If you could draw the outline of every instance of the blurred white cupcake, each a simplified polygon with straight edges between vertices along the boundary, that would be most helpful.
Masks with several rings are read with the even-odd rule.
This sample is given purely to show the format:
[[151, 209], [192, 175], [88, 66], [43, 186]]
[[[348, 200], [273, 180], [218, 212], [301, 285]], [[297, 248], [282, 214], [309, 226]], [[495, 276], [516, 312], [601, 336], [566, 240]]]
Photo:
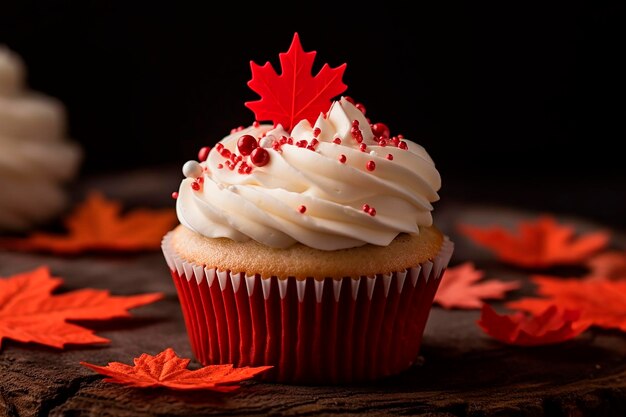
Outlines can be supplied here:
[[0, 45], [0, 231], [19, 231], [26, 230], [55, 216], [65, 207], [67, 198], [62, 185], [75, 175], [81, 158], [81, 150], [76, 144], [67, 142], [65, 135], [65, 113], [63, 105], [55, 99], [28, 90], [25, 86], [25, 65], [18, 55]]

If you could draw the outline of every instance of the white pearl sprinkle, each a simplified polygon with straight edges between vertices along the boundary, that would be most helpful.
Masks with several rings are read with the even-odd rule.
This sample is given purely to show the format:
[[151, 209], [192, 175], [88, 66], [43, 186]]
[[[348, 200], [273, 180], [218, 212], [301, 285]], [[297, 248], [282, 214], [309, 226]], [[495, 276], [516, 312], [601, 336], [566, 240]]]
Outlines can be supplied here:
[[368, 153], [371, 154], [369, 155], [376, 156], [375, 150], [374, 152], [373, 150]]
[[202, 166], [196, 161], [192, 160], [186, 162], [183, 166], [182, 170], [183, 174], [186, 178], [197, 178], [201, 176], [203, 172]]
[[260, 139], [259, 143], [260, 147], [265, 148], [271, 148], [276, 139], [274, 135], [268, 135]]

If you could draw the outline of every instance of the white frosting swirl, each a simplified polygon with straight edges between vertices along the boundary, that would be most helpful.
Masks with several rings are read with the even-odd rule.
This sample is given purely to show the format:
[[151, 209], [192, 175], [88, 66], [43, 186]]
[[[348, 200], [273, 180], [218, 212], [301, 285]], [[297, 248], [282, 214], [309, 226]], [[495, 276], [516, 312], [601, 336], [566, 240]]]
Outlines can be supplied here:
[[24, 65], [19, 57], [5, 48], [0, 47], [0, 230], [24, 230], [55, 215], [64, 207], [66, 199], [61, 183], [73, 177], [80, 159], [81, 153], [77, 146], [64, 141], [65, 116], [62, 104], [55, 99], [24, 90]]
[[[297, 242], [320, 250], [333, 250], [356, 247], [366, 244], [387, 245], [400, 233], [419, 234], [419, 227], [432, 225], [431, 202], [437, 201], [441, 180], [432, 160], [420, 145], [407, 141], [408, 149], [404, 150], [394, 146], [379, 146], [364, 115], [344, 98], [332, 105], [327, 115], [321, 114], [313, 127], [306, 119], [297, 124], [290, 135], [280, 125], [275, 128], [268, 125], [247, 128], [225, 137], [220, 143], [229, 151], [237, 153], [237, 140], [246, 133], [258, 138], [265, 136], [261, 144], [266, 146], [283, 136], [310, 142], [316, 135], [319, 142], [314, 151], [286, 143], [279, 151], [269, 146], [270, 162], [259, 168], [248, 162], [253, 168], [249, 175], [224, 167], [225, 158], [214, 148], [203, 166], [202, 183], [197, 191], [192, 188], [194, 178], [187, 178], [181, 182], [177, 204], [178, 217], [183, 225], [209, 238], [225, 237], [238, 241], [253, 239], [270, 247], [285, 248]], [[358, 121], [367, 150], [361, 151], [351, 132], [354, 119]], [[376, 209], [376, 214], [372, 216], [363, 210], [364, 203]], [[366, 168], [369, 161], [376, 163], [372, 172]], [[306, 207], [304, 214], [299, 211], [300, 205]], [[341, 144], [332, 143], [335, 138], [340, 138]], [[345, 155], [345, 163], [340, 162], [341, 155]]]

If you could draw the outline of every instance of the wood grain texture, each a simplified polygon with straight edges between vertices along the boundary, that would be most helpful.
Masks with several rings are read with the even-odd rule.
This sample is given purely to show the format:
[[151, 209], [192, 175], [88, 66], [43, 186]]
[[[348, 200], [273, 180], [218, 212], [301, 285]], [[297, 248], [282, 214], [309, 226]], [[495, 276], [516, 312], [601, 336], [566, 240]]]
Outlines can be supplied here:
[[[0, 277], [46, 264], [66, 280], [65, 291], [84, 287], [107, 288], [118, 294], [160, 291], [167, 293], [165, 300], [136, 310], [135, 318], [117, 321], [97, 328], [100, 334], [112, 340], [110, 346], [62, 351], [8, 342], [0, 354], [0, 416], [16, 417], [35, 416], [79, 417], [86, 416], [202, 416], [223, 415], [246, 416], [277, 415], [307, 416], [312, 415], [357, 416], [421, 415], [435, 417], [500, 416], [626, 416], [626, 337], [617, 332], [594, 330], [573, 341], [558, 346], [529, 348], [506, 347], [484, 336], [475, 324], [479, 314], [475, 311], [448, 311], [434, 307], [427, 328], [419, 364], [400, 376], [370, 384], [343, 387], [321, 386], [296, 386], [251, 382], [238, 392], [225, 395], [206, 393], [184, 394], [161, 390], [137, 390], [106, 383], [78, 363], [83, 360], [98, 364], [116, 361], [129, 362], [143, 352], [154, 354], [171, 345], [180, 356], [192, 357], [174, 287], [162, 256], [158, 253], [122, 256], [84, 256], [69, 258], [0, 252]], [[437, 209], [437, 223], [443, 231], [453, 236], [458, 244], [454, 262], [472, 259], [488, 271], [487, 276], [505, 279], [526, 279], [526, 273], [504, 267], [492, 261], [486, 252], [475, 250], [463, 239], [455, 235], [453, 225], [460, 221], [473, 223], [512, 222], [524, 214], [495, 208], [450, 205]], [[115, 190], [112, 196], [139, 203], [166, 204], [169, 188], [154, 186], [158, 193], [131, 198], [140, 179], [126, 176], [123, 181], [99, 179], [99, 188]], [[626, 236], [616, 236], [615, 244], [626, 248]], [[528, 280], [518, 295], [531, 292]], [[581, 230], [595, 227], [578, 221]]]

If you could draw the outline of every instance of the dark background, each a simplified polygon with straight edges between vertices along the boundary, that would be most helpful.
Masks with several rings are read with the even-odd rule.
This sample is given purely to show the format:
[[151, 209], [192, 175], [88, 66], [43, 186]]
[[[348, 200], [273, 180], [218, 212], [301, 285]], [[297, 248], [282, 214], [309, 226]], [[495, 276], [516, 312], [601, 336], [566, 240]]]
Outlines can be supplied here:
[[442, 198], [504, 204], [587, 216], [626, 228], [626, 208], [624, 155], [616, 149], [625, 141], [626, 90], [624, 58], [626, 33], [626, 2], [579, 2], [534, 6], [523, 3], [456, 8], [445, 5], [417, 5], [417, 12], [391, 7], [388, 2], [372, 10], [363, 5], [334, 2], [298, 3], [297, 11], [256, 9], [231, 1], [225, 13], [189, 2], [78, 1], [74, 2], [5, 0], [0, 7], [0, 41], [21, 54], [28, 65], [30, 86], [62, 99], [68, 107], [71, 137], [83, 144], [87, 156], [82, 171], [87, 175], [146, 167], [178, 166], [194, 157], [199, 147], [220, 140], [232, 127], [253, 122], [253, 114], [242, 104], [257, 97], [246, 85], [250, 77], [249, 61], [278, 63], [277, 53], [287, 50], [295, 30], [299, 32], [305, 50], [317, 50], [317, 70], [325, 61], [333, 66], [348, 62], [345, 78], [349, 95], [364, 103], [372, 120], [386, 122], [392, 129], [425, 146], [437, 163], [444, 179]]

